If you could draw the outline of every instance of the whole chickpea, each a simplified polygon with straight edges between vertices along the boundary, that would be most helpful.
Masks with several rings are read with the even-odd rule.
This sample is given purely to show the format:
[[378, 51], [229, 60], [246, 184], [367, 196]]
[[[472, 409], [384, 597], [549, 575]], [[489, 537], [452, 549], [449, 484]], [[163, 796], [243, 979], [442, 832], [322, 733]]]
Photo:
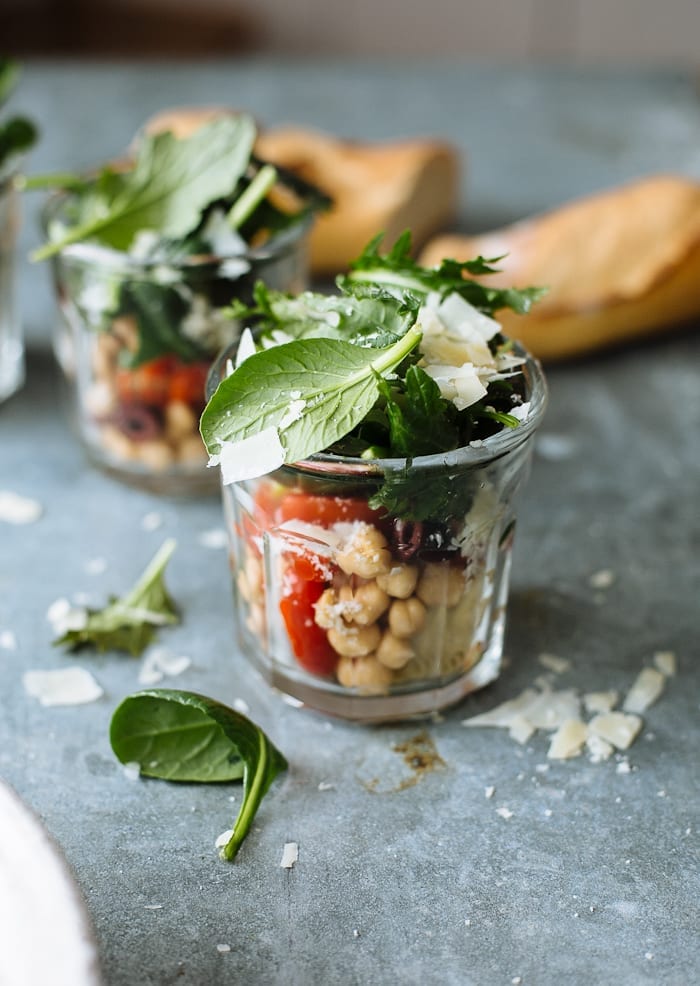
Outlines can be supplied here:
[[350, 536], [336, 551], [335, 560], [339, 567], [348, 575], [354, 574], [366, 579], [371, 579], [381, 574], [389, 573], [392, 566], [392, 559], [387, 540], [378, 528], [371, 524], [359, 522], [355, 526]]
[[382, 637], [376, 652], [376, 656], [380, 663], [389, 668], [397, 670], [404, 667], [411, 659], [414, 655], [414, 650], [408, 641], [404, 638], [400, 638], [396, 636], [390, 631], [386, 631]]
[[420, 630], [424, 624], [426, 615], [426, 606], [416, 595], [406, 599], [398, 599], [393, 602], [389, 611], [388, 620], [389, 626], [394, 636], [408, 638]]
[[413, 594], [418, 578], [418, 567], [402, 563], [392, 567], [388, 573], [378, 575], [376, 580], [378, 585], [390, 596], [403, 599], [407, 598]]
[[426, 564], [418, 581], [416, 593], [420, 600], [428, 607], [437, 607], [442, 606], [453, 607], [458, 603], [464, 591], [464, 577], [462, 571], [444, 562]]
[[345, 619], [362, 626], [368, 626], [376, 622], [389, 606], [390, 600], [388, 594], [380, 588], [375, 580], [371, 580], [353, 587], [349, 584], [342, 587], [339, 596], [341, 603], [344, 603], [343, 615]]
[[374, 657], [370, 655], [361, 658], [341, 657], [336, 668], [336, 675], [339, 683], [343, 686], [349, 688], [358, 688], [368, 692], [386, 690], [392, 682], [393, 676], [391, 670], [382, 664]]
[[381, 632], [376, 623], [370, 626], [362, 627], [350, 625], [342, 629], [335, 627], [328, 630], [328, 640], [337, 653], [345, 657], [362, 657], [371, 653], [377, 646], [381, 637]]

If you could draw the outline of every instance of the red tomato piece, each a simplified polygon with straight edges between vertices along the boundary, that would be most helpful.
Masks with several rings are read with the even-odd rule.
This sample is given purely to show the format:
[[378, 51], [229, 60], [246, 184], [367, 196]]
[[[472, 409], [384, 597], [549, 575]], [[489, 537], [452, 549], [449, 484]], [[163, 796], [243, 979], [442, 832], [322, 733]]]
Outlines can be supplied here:
[[295, 658], [304, 669], [313, 674], [326, 676], [332, 674], [337, 663], [338, 656], [328, 641], [326, 631], [314, 622], [314, 605], [324, 590], [324, 583], [317, 581], [310, 581], [301, 577], [297, 571], [296, 563], [285, 573], [285, 593], [280, 603], [280, 610]]
[[170, 377], [169, 386], [169, 400], [182, 402], [196, 408], [203, 407], [205, 402], [205, 391], [206, 381], [210, 365], [204, 361], [188, 364], [179, 363], [173, 367]]
[[169, 401], [169, 380], [175, 361], [173, 356], [164, 356], [150, 361], [132, 369], [124, 368], [117, 369], [116, 382], [117, 392], [121, 401], [131, 403], [140, 403], [162, 408]]
[[281, 499], [275, 518], [278, 523], [294, 519], [317, 524], [323, 527], [331, 527], [334, 523], [360, 521], [377, 524], [383, 516], [382, 511], [373, 510], [365, 499], [354, 497], [346, 497], [290, 492]]

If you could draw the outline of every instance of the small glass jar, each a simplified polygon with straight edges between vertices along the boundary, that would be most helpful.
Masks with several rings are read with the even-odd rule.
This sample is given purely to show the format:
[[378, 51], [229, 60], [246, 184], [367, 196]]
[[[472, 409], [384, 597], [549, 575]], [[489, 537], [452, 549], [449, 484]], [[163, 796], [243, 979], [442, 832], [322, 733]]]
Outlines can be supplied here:
[[[130, 255], [85, 242], [66, 247], [52, 259], [54, 285], [62, 317], [55, 336], [55, 352], [69, 385], [74, 426], [92, 462], [117, 478], [158, 493], [188, 494], [215, 490], [217, 479], [206, 467], [207, 456], [199, 434], [199, 418], [205, 402], [206, 375], [217, 352], [238, 337], [239, 326], [225, 311], [234, 299], [250, 303], [255, 282], [261, 278], [272, 288], [296, 292], [307, 287], [307, 242], [311, 218], [305, 218], [264, 245], [235, 256], [186, 257], [178, 262], [141, 261]], [[61, 207], [61, 196], [50, 202], [44, 217], [47, 229]]]
[[[264, 477], [222, 488], [229, 539], [237, 630], [241, 650], [269, 682], [293, 700], [328, 714], [365, 722], [400, 719], [444, 709], [496, 678], [501, 668], [512, 542], [515, 522], [514, 497], [529, 472], [534, 433], [544, 413], [548, 392], [539, 364], [529, 357], [523, 367], [529, 395], [529, 415], [520, 425], [455, 451], [412, 459], [367, 460], [320, 454]], [[211, 369], [210, 394], [223, 375], [226, 354]]]
[[20, 222], [19, 197], [13, 174], [0, 174], [0, 400], [6, 399], [20, 388], [24, 380], [24, 349], [22, 331], [16, 303], [16, 247]]

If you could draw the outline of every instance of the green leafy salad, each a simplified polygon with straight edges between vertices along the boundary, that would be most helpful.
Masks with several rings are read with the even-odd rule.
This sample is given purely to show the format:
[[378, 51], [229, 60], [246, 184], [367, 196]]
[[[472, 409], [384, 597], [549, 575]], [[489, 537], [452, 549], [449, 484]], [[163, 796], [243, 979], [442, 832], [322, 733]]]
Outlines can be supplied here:
[[[24, 116], [16, 115], [0, 122], [0, 178], [10, 171], [17, 157], [32, 147], [37, 138], [37, 130], [33, 122]], [[19, 74], [19, 65], [14, 61], [7, 58], [0, 58], [0, 108], [4, 105], [12, 93], [16, 85]]]
[[[330, 296], [309, 292], [294, 297], [257, 284], [254, 305], [234, 304], [233, 313], [245, 325], [234, 366], [213, 394], [201, 418], [201, 432], [213, 463], [221, 466], [224, 484], [252, 478], [319, 453], [367, 460], [412, 459], [479, 443], [497, 432], [517, 427], [527, 418], [529, 399], [523, 352], [502, 335], [494, 314], [504, 306], [525, 314], [541, 294], [541, 289], [496, 289], [474, 279], [494, 272], [493, 262], [480, 258], [463, 263], [447, 259], [437, 268], [422, 268], [412, 259], [410, 233], [405, 233], [386, 254], [380, 254], [381, 236], [377, 237], [337, 282], [338, 292]], [[379, 489], [373, 504], [403, 514], [422, 509], [415, 503], [415, 489], [402, 489], [389, 482]], [[436, 505], [424, 503], [424, 511], [432, 511]]]

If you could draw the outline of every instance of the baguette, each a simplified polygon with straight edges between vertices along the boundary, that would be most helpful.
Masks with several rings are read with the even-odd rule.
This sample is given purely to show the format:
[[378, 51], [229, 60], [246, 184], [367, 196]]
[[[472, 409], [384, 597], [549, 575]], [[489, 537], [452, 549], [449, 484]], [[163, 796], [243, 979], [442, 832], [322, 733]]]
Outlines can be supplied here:
[[441, 235], [432, 240], [421, 253], [421, 262], [431, 267], [447, 257], [462, 260], [481, 255], [487, 258], [504, 257], [496, 265], [501, 273], [484, 278], [486, 283], [498, 286], [542, 285], [549, 291], [524, 318], [506, 310], [497, 313], [505, 332], [521, 340], [528, 349], [544, 360], [565, 359], [666, 330], [700, 315], [700, 182], [668, 175], [657, 175], [566, 204], [560, 208], [504, 228], [476, 236]]

